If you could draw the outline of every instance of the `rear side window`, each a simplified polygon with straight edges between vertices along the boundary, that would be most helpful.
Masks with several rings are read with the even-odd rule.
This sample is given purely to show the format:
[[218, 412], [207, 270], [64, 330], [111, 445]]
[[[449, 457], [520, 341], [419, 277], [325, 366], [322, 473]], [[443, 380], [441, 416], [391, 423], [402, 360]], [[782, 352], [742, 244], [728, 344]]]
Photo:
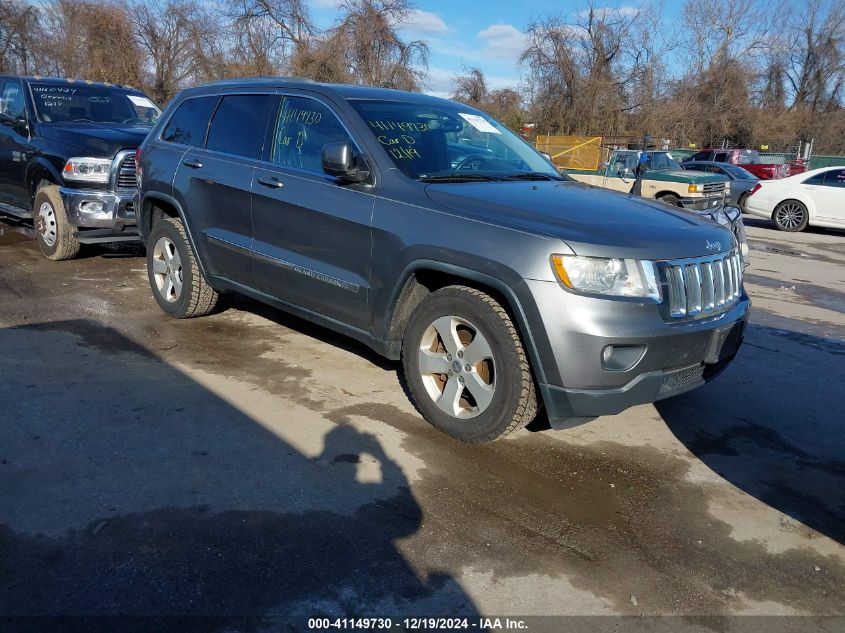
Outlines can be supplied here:
[[823, 172], [810, 177], [801, 184], [812, 185], [823, 185], [825, 177], [825, 172]]
[[268, 119], [274, 96], [265, 93], [257, 95], [231, 95], [223, 97], [211, 123], [206, 146], [208, 150], [222, 152], [256, 160], [261, 158]]
[[197, 147], [202, 147], [211, 114], [217, 101], [218, 96], [207, 96], [188, 99], [179, 105], [167, 124], [161, 138], [165, 141]]
[[824, 185], [834, 187], [845, 188], [845, 169], [837, 169], [824, 172]]
[[713, 160], [716, 162], [727, 162], [728, 160], [728, 153], [724, 152], [717, 152]]

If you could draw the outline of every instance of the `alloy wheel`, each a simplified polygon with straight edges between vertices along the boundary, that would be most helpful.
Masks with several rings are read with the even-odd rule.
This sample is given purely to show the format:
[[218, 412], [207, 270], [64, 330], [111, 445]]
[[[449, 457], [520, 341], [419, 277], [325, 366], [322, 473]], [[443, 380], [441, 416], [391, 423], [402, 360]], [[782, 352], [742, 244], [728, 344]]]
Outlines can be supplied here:
[[169, 302], [176, 302], [181, 295], [183, 284], [183, 273], [180, 255], [173, 241], [166, 237], [161, 237], [155, 244], [152, 255], [153, 274], [156, 286], [162, 297]]
[[487, 339], [477, 327], [466, 319], [453, 315], [439, 317], [430, 324], [423, 335], [418, 352], [418, 365], [423, 384], [429, 396], [440, 409], [449, 415], [458, 418], [473, 418], [486, 410], [492, 401], [496, 386], [496, 370], [494, 357]]
[[785, 203], [779, 207], [776, 216], [776, 220], [780, 226], [790, 229], [794, 229], [801, 225], [803, 221], [805, 211], [801, 206], [795, 203]]

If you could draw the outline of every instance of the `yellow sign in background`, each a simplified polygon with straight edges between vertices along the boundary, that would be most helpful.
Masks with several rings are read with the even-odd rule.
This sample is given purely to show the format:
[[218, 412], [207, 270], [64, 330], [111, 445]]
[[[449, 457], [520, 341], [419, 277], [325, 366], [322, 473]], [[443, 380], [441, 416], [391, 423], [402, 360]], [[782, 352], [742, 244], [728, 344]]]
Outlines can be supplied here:
[[593, 170], [598, 169], [601, 156], [602, 137], [570, 136], [538, 135], [535, 142], [536, 148], [540, 151], [548, 153], [557, 167], [568, 169], [584, 169]]

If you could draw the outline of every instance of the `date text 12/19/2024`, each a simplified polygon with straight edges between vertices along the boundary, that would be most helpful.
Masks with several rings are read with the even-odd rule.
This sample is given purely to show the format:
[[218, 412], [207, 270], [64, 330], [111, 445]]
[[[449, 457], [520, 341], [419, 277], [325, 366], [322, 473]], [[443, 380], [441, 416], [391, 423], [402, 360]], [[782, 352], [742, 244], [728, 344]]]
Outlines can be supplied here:
[[526, 621], [516, 618], [479, 617], [475, 618], [421, 617], [412, 617], [397, 619], [375, 618], [308, 618], [308, 630], [330, 630], [334, 629], [349, 630], [396, 630], [401, 631], [434, 630], [466, 630], [489, 631], [519, 630], [528, 631]]

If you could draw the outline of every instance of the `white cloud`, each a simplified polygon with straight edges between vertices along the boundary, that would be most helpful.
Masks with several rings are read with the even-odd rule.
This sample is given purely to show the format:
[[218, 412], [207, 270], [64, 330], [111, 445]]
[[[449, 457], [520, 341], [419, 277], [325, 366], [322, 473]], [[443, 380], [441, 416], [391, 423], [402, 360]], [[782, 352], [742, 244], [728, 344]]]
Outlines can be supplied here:
[[484, 58], [489, 58], [509, 60], [515, 60], [519, 58], [527, 46], [526, 34], [510, 24], [494, 24], [479, 32], [477, 36], [483, 43], [481, 54]]
[[[424, 92], [427, 94], [444, 98], [449, 98], [454, 94], [455, 86], [455, 78], [462, 72], [440, 67], [430, 67], [428, 70], [428, 84]], [[485, 80], [490, 91], [505, 88], [516, 88], [519, 84], [519, 77], [515, 76], [494, 75], [485, 73]]]
[[399, 26], [399, 28], [421, 34], [443, 34], [452, 30], [437, 13], [414, 9], [402, 22]]

